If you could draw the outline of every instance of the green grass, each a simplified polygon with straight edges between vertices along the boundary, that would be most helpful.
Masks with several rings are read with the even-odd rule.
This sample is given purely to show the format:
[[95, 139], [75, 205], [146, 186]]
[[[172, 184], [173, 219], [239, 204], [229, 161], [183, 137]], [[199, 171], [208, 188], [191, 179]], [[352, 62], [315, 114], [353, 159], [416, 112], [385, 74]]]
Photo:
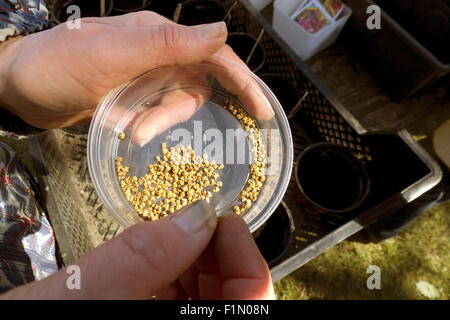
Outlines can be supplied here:
[[[427, 299], [431, 297], [442, 299], [450, 299], [450, 203], [446, 203], [432, 209], [413, 222], [404, 232], [380, 244], [367, 244], [345, 241], [335, 246], [275, 284], [278, 299]], [[369, 276], [366, 272], [368, 265], [378, 265], [381, 270], [381, 290], [369, 290], [366, 286], [366, 281]], [[433, 286], [435, 290], [435, 295], [420, 292], [416, 284], [422, 280]]]

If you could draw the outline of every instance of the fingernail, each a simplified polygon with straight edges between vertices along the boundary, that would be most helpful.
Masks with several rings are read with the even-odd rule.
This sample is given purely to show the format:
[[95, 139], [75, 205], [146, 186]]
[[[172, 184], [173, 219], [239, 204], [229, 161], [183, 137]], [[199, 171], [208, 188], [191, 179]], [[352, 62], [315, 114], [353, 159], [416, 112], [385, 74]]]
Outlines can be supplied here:
[[225, 23], [223, 22], [215, 22], [217, 23], [207, 24], [203, 25], [198, 28], [198, 32], [200, 37], [206, 40], [211, 40], [219, 38], [223, 36], [227, 33], [227, 28]]
[[132, 134], [132, 138], [135, 143], [140, 147], [142, 147], [148, 143], [148, 142], [154, 138], [155, 134], [155, 128], [151, 126], [139, 126], [133, 130]]
[[204, 200], [200, 200], [184, 208], [169, 216], [170, 219], [182, 229], [188, 233], [196, 233], [206, 228], [213, 230], [217, 227], [217, 220], [216, 213], [214, 209], [209, 203]]

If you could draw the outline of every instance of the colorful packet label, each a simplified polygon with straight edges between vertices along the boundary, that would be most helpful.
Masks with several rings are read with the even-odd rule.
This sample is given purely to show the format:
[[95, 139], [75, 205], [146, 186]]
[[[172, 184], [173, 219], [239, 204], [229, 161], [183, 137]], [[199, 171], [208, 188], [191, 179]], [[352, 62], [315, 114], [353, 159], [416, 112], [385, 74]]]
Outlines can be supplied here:
[[320, 0], [320, 1], [322, 5], [327, 11], [333, 19], [337, 19], [342, 11], [343, 11], [344, 5], [344, 4], [342, 1], [338, 0]]
[[322, 29], [327, 26], [331, 23], [330, 19], [324, 11], [320, 4], [317, 0], [313, 0], [299, 7], [296, 11], [293, 16], [293, 20], [303, 27], [308, 33], [314, 34], [318, 32]]
[[296, 10], [291, 16], [291, 19], [294, 19], [297, 15], [298, 17], [298, 15], [305, 6], [310, 3], [311, 0], [303, 0], [303, 1]]

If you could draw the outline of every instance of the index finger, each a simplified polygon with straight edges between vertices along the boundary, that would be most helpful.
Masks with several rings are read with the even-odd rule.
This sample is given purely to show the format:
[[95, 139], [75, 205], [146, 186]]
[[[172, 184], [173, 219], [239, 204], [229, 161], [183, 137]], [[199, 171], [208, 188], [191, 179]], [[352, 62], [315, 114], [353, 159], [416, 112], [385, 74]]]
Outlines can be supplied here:
[[211, 68], [213, 74], [220, 84], [227, 90], [239, 98], [245, 108], [258, 120], [269, 120], [273, 118], [274, 112], [270, 103], [266, 95], [263, 91], [262, 85], [254, 78], [252, 73], [245, 64], [234, 52], [228, 45], [224, 45], [221, 49], [206, 60], [222, 68]]

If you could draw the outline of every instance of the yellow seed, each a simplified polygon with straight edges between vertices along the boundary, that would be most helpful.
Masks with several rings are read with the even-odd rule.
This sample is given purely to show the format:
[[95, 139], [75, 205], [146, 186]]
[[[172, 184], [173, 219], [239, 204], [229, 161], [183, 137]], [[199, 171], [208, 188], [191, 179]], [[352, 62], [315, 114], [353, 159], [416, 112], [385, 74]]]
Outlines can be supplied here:
[[[167, 149], [166, 143], [161, 144], [162, 157], [157, 157], [154, 164], [148, 165], [148, 173], [142, 177], [127, 176], [130, 168], [123, 165], [121, 157], [115, 157], [116, 170], [121, 188], [126, 198], [133, 206], [139, 215], [147, 220], [154, 221], [199, 199], [209, 200], [212, 194], [204, 188], [212, 186], [212, 192], [219, 192], [223, 185], [223, 181], [216, 181], [219, 175], [215, 170], [224, 170], [224, 164], [217, 164], [213, 159], [210, 163], [206, 155], [196, 155], [191, 146], [173, 148]], [[234, 114], [244, 129], [250, 131], [248, 137], [251, 146], [253, 146], [251, 153], [255, 160], [255, 164], [250, 166], [250, 175], [246, 185], [240, 196], [242, 206], [236, 206], [232, 209], [238, 214], [242, 214], [251, 207], [252, 202], [256, 200], [265, 180], [265, 155], [260, 133], [253, 120], [246, 111], [228, 99], [228, 105], [224, 107]]]

